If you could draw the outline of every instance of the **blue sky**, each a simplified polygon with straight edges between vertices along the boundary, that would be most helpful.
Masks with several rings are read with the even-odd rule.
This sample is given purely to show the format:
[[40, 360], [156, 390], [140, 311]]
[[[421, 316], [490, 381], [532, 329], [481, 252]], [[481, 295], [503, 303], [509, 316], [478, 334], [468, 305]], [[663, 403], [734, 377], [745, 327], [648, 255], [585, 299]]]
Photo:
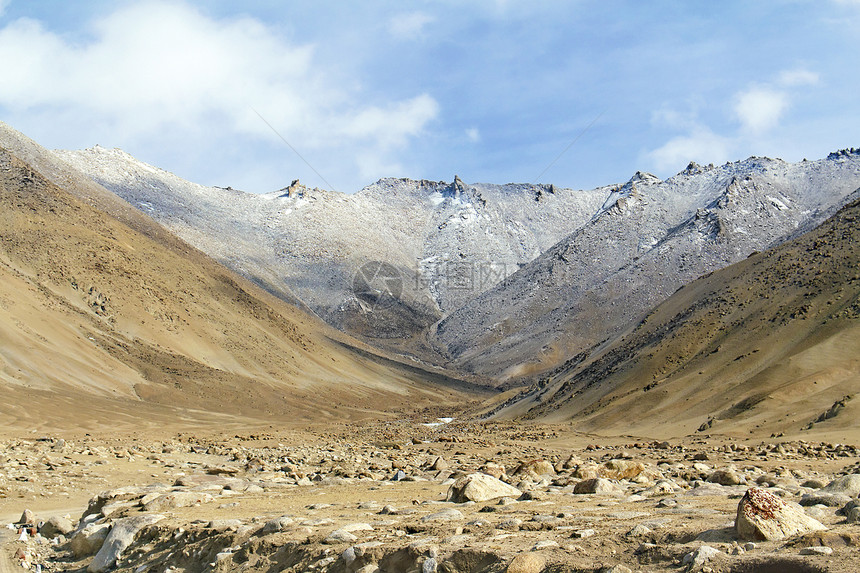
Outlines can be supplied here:
[[[352, 192], [385, 176], [451, 181], [456, 173], [466, 182], [543, 182], [581, 189], [625, 181], [638, 169], [668, 178], [691, 161], [716, 164], [762, 154], [792, 161], [822, 157], [835, 149], [860, 146], [860, 118], [856, 104], [860, 81], [855, 39], [860, 38], [860, 0], [682, 1], [574, 1], [562, 2], [466, 1], [362, 2], [224, 2], [0, 0], [0, 118], [50, 148], [119, 147], [139, 158], [196, 182], [259, 192], [278, 190], [298, 177], [307, 185]], [[311, 168], [281, 138], [295, 148]]]

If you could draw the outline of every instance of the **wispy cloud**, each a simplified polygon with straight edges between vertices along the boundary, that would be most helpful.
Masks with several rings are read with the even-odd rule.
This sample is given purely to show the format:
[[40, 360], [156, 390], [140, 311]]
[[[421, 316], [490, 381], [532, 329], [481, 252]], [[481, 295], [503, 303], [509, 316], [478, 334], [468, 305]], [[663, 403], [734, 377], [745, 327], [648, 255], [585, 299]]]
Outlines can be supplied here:
[[[804, 68], [796, 68], [798, 69], [786, 70], [779, 74], [777, 82], [784, 87], [790, 87], [808, 85], [814, 85], [818, 83], [819, 79], [819, 75], [816, 73]], [[860, 4], [860, 0], [857, 0], [859, 6]]]
[[481, 135], [479, 129], [472, 127], [474, 128], [469, 128], [465, 130], [465, 134], [467, 138], [470, 142], [476, 143], [481, 140]]
[[398, 14], [391, 17], [388, 22], [388, 30], [394, 36], [400, 39], [413, 39], [421, 35], [424, 31], [425, 27], [435, 21], [436, 18], [424, 12], [417, 11]]

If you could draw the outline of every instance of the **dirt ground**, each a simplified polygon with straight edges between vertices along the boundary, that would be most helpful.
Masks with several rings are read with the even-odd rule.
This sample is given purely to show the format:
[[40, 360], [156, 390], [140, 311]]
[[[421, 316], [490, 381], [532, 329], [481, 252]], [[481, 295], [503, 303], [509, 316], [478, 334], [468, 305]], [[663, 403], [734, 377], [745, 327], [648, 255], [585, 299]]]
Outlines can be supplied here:
[[[749, 486], [761, 487], [795, 503], [840, 475], [860, 473], [860, 450], [851, 445], [797, 440], [737, 440], [721, 437], [692, 437], [665, 442], [579, 434], [561, 425], [534, 426], [506, 423], [441, 422], [420, 419], [221, 432], [214, 428], [134, 435], [90, 434], [5, 436], [1, 448], [0, 513], [4, 525], [18, 521], [25, 508], [34, 512], [37, 521], [66, 516], [74, 527], [87, 512], [90, 522], [116, 524], [129, 516], [158, 515], [158, 521], [140, 529], [112, 567], [122, 571], [582, 571], [860, 571], [860, 526], [837, 514], [841, 506], [807, 505], [805, 511], [830, 529], [775, 541], [751, 541], [739, 538], [733, 527], [739, 501]], [[40, 534], [20, 542], [16, 531], [4, 529], [3, 554], [7, 565], [45, 571], [81, 571], [94, 562], [93, 554], [75, 556], [72, 530], [49, 541]], [[500, 477], [523, 493], [479, 502], [454, 503], [447, 498], [455, 478], [480, 470]], [[592, 494], [574, 493], [577, 484], [593, 476], [606, 478], [611, 490]], [[705, 563], [683, 563], [703, 544], [719, 551]], [[801, 555], [817, 545], [830, 554]]]

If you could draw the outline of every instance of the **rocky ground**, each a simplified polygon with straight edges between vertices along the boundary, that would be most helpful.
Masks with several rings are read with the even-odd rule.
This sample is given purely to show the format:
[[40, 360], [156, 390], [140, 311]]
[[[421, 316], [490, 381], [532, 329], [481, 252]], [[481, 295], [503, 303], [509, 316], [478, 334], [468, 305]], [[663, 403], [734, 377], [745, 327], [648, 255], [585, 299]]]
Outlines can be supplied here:
[[0, 440], [0, 513], [5, 525], [0, 570], [83, 571], [359, 571], [363, 572], [630, 571], [798, 571], [860, 571], [860, 449], [851, 445], [774, 440], [770, 443], [704, 437], [664, 442], [578, 435], [560, 426], [459, 423], [420, 424], [421, 419], [302, 430], [269, 429], [243, 434], [180, 433], [167, 436], [52, 435]]

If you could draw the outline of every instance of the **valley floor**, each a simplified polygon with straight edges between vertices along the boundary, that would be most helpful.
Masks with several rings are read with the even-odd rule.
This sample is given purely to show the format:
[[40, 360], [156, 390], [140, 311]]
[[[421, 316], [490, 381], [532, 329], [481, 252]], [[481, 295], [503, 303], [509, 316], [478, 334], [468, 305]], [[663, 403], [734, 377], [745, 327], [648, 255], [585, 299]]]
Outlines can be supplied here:
[[[39, 535], [19, 537], [18, 530], [3, 529], [1, 567], [48, 571], [334, 571], [496, 572], [501, 571], [702, 571], [739, 573], [749, 571], [860, 571], [860, 525], [837, 513], [846, 501], [821, 488], [840, 476], [860, 473], [860, 448], [811, 440], [740, 440], [707, 436], [665, 441], [577, 434], [564, 425], [546, 426], [500, 423], [440, 422], [429, 418], [297, 428], [264, 428], [216, 433], [207, 429], [116, 435], [105, 431], [76, 435], [9, 435], [0, 440], [0, 517], [5, 525], [18, 522], [27, 508], [44, 524]], [[739, 500], [753, 485], [804, 506], [804, 512], [829, 528], [774, 541], [752, 541], [738, 537], [734, 526]], [[449, 502], [451, 486], [459, 477], [481, 471], [498, 476], [521, 491], [481, 501]], [[126, 537], [113, 535], [125, 527]]]

